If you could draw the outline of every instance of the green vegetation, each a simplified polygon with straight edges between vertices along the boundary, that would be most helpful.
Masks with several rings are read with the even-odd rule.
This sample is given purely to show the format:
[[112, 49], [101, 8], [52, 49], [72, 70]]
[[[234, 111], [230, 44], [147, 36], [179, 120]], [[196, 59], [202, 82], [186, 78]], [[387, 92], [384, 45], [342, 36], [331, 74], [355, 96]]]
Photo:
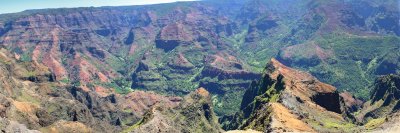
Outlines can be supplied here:
[[40, 99], [35, 96], [33, 96], [27, 92], [21, 92], [21, 94], [17, 97], [16, 98], [17, 101], [25, 102], [29, 102], [36, 105], [40, 105]]
[[[106, 7], [97, 8], [55, 9], [31, 10], [18, 13], [0, 15], [1, 31], [0, 36], [11, 30], [15, 30], [12, 34], [39, 35], [34, 39], [26, 38], [29, 42], [22, 42], [18, 45], [10, 44], [6, 47], [21, 56], [21, 62], [27, 62], [32, 61], [31, 57], [34, 46], [43, 44], [30, 45], [38, 38], [46, 39], [39, 34], [40, 30], [26, 28], [13, 29], [14, 25], [23, 27], [30, 24], [24, 20], [13, 23], [16, 19], [40, 14], [52, 20], [55, 14], [61, 17], [78, 17], [71, 19], [64, 19], [74, 23], [75, 19], [80, 21], [85, 20], [90, 25], [82, 25], [82, 30], [77, 26], [60, 30], [60, 36], [71, 39], [74, 35], [86, 34], [90, 36], [83, 39], [78, 36], [73, 41], [81, 42], [81, 45], [69, 45], [61, 52], [63, 56], [60, 60], [71, 76], [59, 82], [70, 83], [75, 86], [85, 85], [90, 88], [99, 85], [110, 88], [114, 88], [117, 93], [125, 94], [135, 89], [153, 91], [167, 95], [184, 96], [199, 87], [205, 87], [213, 96], [213, 100], [217, 114], [232, 114], [238, 110], [243, 96], [253, 79], [244, 79], [247, 77], [229, 77], [231, 70], [240, 67], [244, 71], [261, 72], [270, 58], [277, 58], [288, 66], [308, 71], [322, 81], [334, 85], [341, 91], [350, 91], [358, 97], [366, 99], [370, 92], [368, 88], [378, 75], [400, 72], [399, 53], [399, 37], [390, 35], [396, 35], [396, 26], [390, 27], [385, 26], [385, 19], [389, 22], [394, 18], [390, 10], [381, 12], [375, 11], [376, 7], [383, 5], [389, 6], [390, 4], [375, 1], [372, 8], [376, 14], [361, 19], [359, 24], [366, 23], [364, 27], [353, 23], [344, 16], [346, 9], [341, 12], [332, 11], [327, 5], [334, 1], [321, 1], [315, 2], [311, 0], [293, 1], [290, 5], [281, 0], [239, 1], [214, 1], [196, 2], [183, 2], [146, 6]], [[97, 81], [90, 83], [81, 83], [78, 79], [74, 79], [77, 68], [71, 63], [75, 61], [74, 54], [68, 53], [71, 48], [98, 70], [93, 71], [107, 72], [112, 78], [108, 84]], [[186, 43], [176, 39], [177, 47], [169, 51], [165, 51], [155, 46], [161, 35], [160, 31], [167, 25], [178, 22], [183, 25], [179, 32], [185, 32], [180, 37], [194, 38]], [[279, 92], [275, 83], [262, 83], [266, 86], [258, 85], [261, 89], [244, 95], [249, 97], [245, 103], [264, 103], [278, 100]], [[223, 77], [210, 74], [204, 74], [213, 64], [213, 56], [226, 54], [233, 57], [239, 65], [232, 67], [230, 61], [222, 62], [223, 70], [228, 76]], [[110, 26], [99, 25], [88, 21], [84, 15], [93, 13], [107, 16], [99, 18], [98, 22], [110, 22]], [[114, 18], [121, 19], [117, 25], [108, 20], [114, 13], [121, 13]], [[95, 47], [104, 57], [97, 57], [95, 52], [86, 51], [88, 47]], [[102, 35], [90, 35], [100, 29], [107, 29], [109, 33]], [[132, 44], [137, 46], [134, 52], [129, 54]], [[33, 77], [35, 72], [31, 71], [26, 74]], [[131, 41], [127, 44], [123, 43], [127, 37]], [[359, 11], [347, 11], [358, 15]], [[72, 41], [59, 39], [65, 43]], [[332, 21], [343, 24], [332, 24]], [[343, 28], [339, 28], [347, 25], [353, 25]], [[287, 47], [296, 47], [291, 50]], [[194, 30], [191, 35], [189, 30]], [[75, 34], [75, 30], [80, 32]], [[140, 23], [135, 25], [131, 23]]]
[[376, 119], [372, 119], [367, 122], [364, 126], [366, 127], [364, 128], [370, 129], [374, 129], [382, 124], [386, 121], [386, 118], [378, 118]]
[[98, 84], [108, 88], [113, 88], [115, 91], [116, 92], [120, 94], [126, 94], [133, 91], [130, 87], [131, 83], [131, 81], [127, 81], [126, 79], [122, 78], [117, 78], [110, 82], [106, 83], [96, 83]]
[[65, 83], [65, 84], [70, 82], [70, 80], [68, 78], [64, 78], [60, 80], [60, 82]]
[[14, 53], [15, 51], [15, 53], [20, 55], [20, 61], [24, 62], [28, 62], [32, 61], [32, 60], [31, 56], [34, 49], [34, 47], [30, 46], [26, 48], [28, 50], [23, 51], [25, 50], [23, 50], [19, 47], [15, 48], [13, 51]]
[[133, 130], [137, 128], [141, 125], [144, 124], [144, 119], [141, 119], [141, 120], [134, 124], [135, 125], [130, 126], [122, 131], [122, 133], [129, 133], [133, 131]]
[[325, 127], [333, 129], [350, 129], [356, 127], [356, 125], [352, 123], [348, 122], [350, 123], [331, 122], [333, 121], [326, 121], [322, 124], [324, 124], [324, 128]]
[[[377, 75], [385, 74], [385, 72], [380, 72], [379, 69], [386, 64], [390, 63], [399, 64], [390, 60], [396, 59], [398, 57], [390, 56], [398, 47], [399, 38], [390, 36], [386, 37], [370, 37], [368, 38], [356, 36], [350, 36], [342, 34], [331, 34], [318, 39], [315, 43], [323, 49], [332, 51], [333, 54], [326, 59], [319, 59], [314, 57], [310, 58], [306, 56], [307, 53], [295, 53], [296, 55], [290, 59], [289, 66], [290, 66], [308, 71], [322, 81], [336, 86], [339, 90], [343, 91], [343, 90], [351, 92], [357, 96], [365, 99], [369, 97], [370, 90], [366, 87], [371, 86]], [[397, 68], [391, 68], [398, 72]], [[297, 62], [303, 62], [303, 64], [295, 63]], [[313, 62], [316, 60], [319, 62]]]
[[2, 59], [4, 58], [0, 58], [0, 63], [8, 65], [12, 64], [10, 63], [12, 62]]

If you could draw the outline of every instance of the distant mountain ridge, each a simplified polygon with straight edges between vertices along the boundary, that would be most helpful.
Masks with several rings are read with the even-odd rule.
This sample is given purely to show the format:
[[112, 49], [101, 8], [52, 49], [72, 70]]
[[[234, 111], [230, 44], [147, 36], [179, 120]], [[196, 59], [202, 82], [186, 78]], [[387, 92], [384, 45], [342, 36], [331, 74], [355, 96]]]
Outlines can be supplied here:
[[[336, 116], [328, 125], [317, 125], [324, 122], [313, 118], [307, 119], [288, 119], [306, 126], [308, 131], [350, 131], [365, 130], [356, 124], [382, 122], [381, 116], [395, 116], [395, 111], [390, 111], [396, 100], [390, 93], [396, 90], [378, 85], [388, 83], [393, 84], [398, 81], [384, 80], [380, 76], [400, 73], [400, 17], [398, 0], [261, 0], [229, 1], [205, 0], [140, 6], [98, 7], [31, 10], [18, 13], [0, 15], [0, 47], [6, 58], [0, 62], [4, 67], [3, 82], [0, 86], [9, 86], [3, 93], [7, 98], [18, 87], [29, 81], [39, 88], [48, 88], [50, 92], [38, 103], [43, 103], [64, 94], [68, 95], [55, 102], [73, 101], [79, 105], [79, 109], [86, 111], [84, 120], [72, 123], [67, 122], [82, 117], [67, 111], [68, 107], [33, 105], [40, 108], [50, 108], [50, 115], [55, 107], [59, 107], [64, 121], [60, 119], [39, 124], [31, 123], [24, 123], [29, 129], [52, 128], [63, 124], [84, 127], [97, 128], [94, 123], [104, 119], [106, 128], [112, 131], [121, 131], [127, 127], [133, 127], [156, 102], [165, 102], [171, 107], [183, 102], [181, 97], [189, 95], [202, 87], [209, 93], [215, 115], [221, 117], [220, 121], [237, 121], [229, 123], [221, 123], [224, 129], [251, 128], [262, 131], [278, 130], [282, 131], [280, 127], [291, 126], [278, 122], [271, 126], [263, 127], [271, 123], [263, 123], [258, 120], [274, 121], [283, 119], [281, 115], [275, 113], [277, 109], [290, 110], [289, 105], [297, 101], [277, 101], [283, 93], [290, 100], [305, 101], [322, 108], [322, 114], [331, 111]], [[330, 91], [312, 90], [305, 90], [306, 95], [291, 92], [291, 88], [282, 90], [281, 78], [298, 83], [304, 88], [319, 86]], [[275, 66], [268, 65], [268, 67], [304, 73], [307, 83], [287, 75], [283, 71], [275, 70], [283, 76], [269, 76], [265, 66], [272, 57]], [[299, 105], [296, 113], [285, 111], [286, 115], [304, 117], [308, 110], [303, 110], [307, 106]], [[23, 93], [19, 93], [10, 101], [27, 102], [33, 99], [17, 99]], [[277, 114], [270, 118], [257, 118], [258, 114], [263, 115]], [[29, 95], [42, 96], [44, 92], [36, 90]], [[381, 99], [387, 99], [389, 106], [382, 106]], [[334, 101], [335, 105], [326, 105], [325, 100]], [[162, 117], [170, 113], [158, 110]], [[113, 111], [108, 115], [102, 114], [101, 111]], [[264, 79], [268, 88], [261, 88]], [[360, 112], [360, 107], [372, 109]], [[212, 126], [209, 131], [221, 131]], [[56, 94], [52, 92], [59, 89], [63, 90]], [[25, 92], [33, 87], [25, 86]], [[373, 100], [362, 105], [362, 101]], [[5, 123], [16, 124], [5, 119]], [[295, 88], [299, 86], [285, 83]], [[324, 118], [328, 118], [332, 113], [328, 113]], [[19, 80], [10, 80], [9, 76]], [[102, 130], [86, 128], [92, 131]], [[246, 123], [242, 122], [246, 119], [250, 120]], [[150, 125], [163, 123], [147, 123]], [[11, 59], [15, 64], [9, 64]], [[178, 131], [188, 131], [183, 128]], [[122, 115], [127, 119], [121, 120]], [[264, 111], [269, 114], [259, 113]]]
[[[210, 92], [217, 96], [218, 105], [215, 110], [220, 114], [235, 112], [232, 107], [238, 107], [240, 101], [228, 99], [242, 95], [251, 81], [258, 78], [266, 60], [273, 57], [287, 65], [309, 71], [323, 81], [333, 84], [341, 90], [345, 90], [364, 98], [368, 97], [367, 85], [372, 83], [376, 75], [398, 72], [395, 52], [398, 47], [398, 26], [395, 22], [399, 18], [396, 8], [386, 2], [368, 1], [295, 1], [291, 0], [279, 1], [250, 0], [237, 2], [217, 1], [178, 2], [178, 3], [137, 6], [31, 10], [19, 13], [0, 15], [0, 44], [19, 55], [22, 61], [34, 60], [49, 67], [56, 75], [56, 80], [63, 81], [92, 90], [97, 86], [109, 89], [115, 89], [120, 93], [126, 93], [130, 88], [156, 91], [171, 95], [184, 95], [199, 87], [213, 88]], [[228, 74], [235, 73], [247, 78], [239, 78], [227, 79], [228, 76], [218, 77], [206, 74], [210, 72]], [[292, 51], [294, 49], [310, 49], [306, 52]], [[358, 44], [365, 44], [364, 49], [359, 50]], [[373, 49], [377, 54], [359, 55], [366, 53], [372, 53]], [[346, 50], [362, 51], [353, 53]], [[380, 44], [377, 49], [374, 44]], [[390, 23], [391, 27], [384, 27]], [[347, 77], [342, 75], [352, 75]]]
[[108, 95], [107, 90], [99, 87], [95, 92], [72, 86], [59, 81], [53, 81], [55, 74], [51, 73], [47, 67], [41, 66], [34, 62], [26, 62], [16, 61], [17, 57], [3, 48], [0, 51], [0, 81], [2, 105], [0, 115], [2, 116], [0, 129], [7, 132], [21, 131], [26, 132], [148, 132], [223, 132], [222, 129], [239, 131], [238, 129], [254, 131], [271, 132], [329, 132], [398, 131], [399, 107], [398, 83], [399, 75], [390, 75], [382, 77], [377, 80], [370, 100], [361, 107], [360, 102], [348, 93], [340, 93], [332, 86], [321, 82], [308, 73], [290, 68], [273, 59], [266, 66], [261, 79], [253, 83], [243, 96], [242, 105], [239, 112], [232, 116], [224, 116], [218, 120], [215, 114], [210, 92], [203, 88], [198, 89], [183, 98], [162, 96], [152, 92], [134, 91], [124, 95], [116, 94]]

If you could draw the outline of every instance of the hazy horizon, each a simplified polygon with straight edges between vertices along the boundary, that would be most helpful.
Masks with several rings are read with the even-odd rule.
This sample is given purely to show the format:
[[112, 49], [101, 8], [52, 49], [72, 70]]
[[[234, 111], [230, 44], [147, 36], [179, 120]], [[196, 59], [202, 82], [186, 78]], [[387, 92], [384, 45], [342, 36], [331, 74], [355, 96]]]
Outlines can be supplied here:
[[65, 8], [86, 7], [91, 7], [112, 6], [119, 6], [140, 5], [156, 4], [165, 3], [169, 3], [181, 1], [196, 1], [194, 0], [140, 0], [142, 1], [134, 0], [34, 0], [36, 1], [28, 0], [0, 0], [1, 3], [0, 8], [0, 14], [20, 12], [26, 10], [37, 9], [58, 8]]

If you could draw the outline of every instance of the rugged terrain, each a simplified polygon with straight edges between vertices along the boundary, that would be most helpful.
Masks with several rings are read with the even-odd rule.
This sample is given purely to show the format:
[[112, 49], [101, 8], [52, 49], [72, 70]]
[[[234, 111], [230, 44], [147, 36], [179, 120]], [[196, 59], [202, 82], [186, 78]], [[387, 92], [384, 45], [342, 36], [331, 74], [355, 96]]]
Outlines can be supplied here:
[[51, 72], [49, 68], [40, 65], [33, 61], [27, 62], [18, 60], [18, 55], [9, 53], [6, 49], [0, 48], [1, 88], [1, 130], [7, 132], [139, 132], [222, 132], [226, 130], [236, 130], [236, 132], [243, 132], [238, 130], [270, 132], [336, 132], [387, 131], [391, 132], [398, 131], [398, 121], [400, 117], [398, 109], [399, 103], [399, 75], [390, 75], [381, 77], [376, 80], [371, 99], [362, 106], [362, 102], [354, 98], [349, 92], [339, 93], [334, 86], [323, 83], [308, 73], [290, 68], [273, 58], [267, 65], [260, 79], [251, 83], [250, 87], [243, 96], [240, 111], [233, 115], [218, 118], [214, 112], [211, 95], [205, 88], [200, 88], [182, 98], [164, 96], [151, 92], [133, 91], [123, 95], [114, 92], [104, 93], [100, 91], [91, 91], [84, 88], [74, 87], [60, 81], [55, 81], [55, 74]]
[[368, 88], [377, 76], [398, 72], [399, 30], [397, 1], [393, 0], [384, 2], [357, 0], [344, 1], [336, 0], [325, 1], [321, 0], [316, 1], [272, 0], [220, 1], [207, 0], [209, 1], [185, 2], [140, 6], [30, 10], [19, 13], [0, 15], [0, 44], [17, 55], [21, 61], [34, 61], [49, 68], [55, 75], [55, 80], [93, 91], [105, 89], [125, 94], [132, 90], [148, 90], [163, 94], [184, 96], [199, 87], [204, 87], [212, 93], [217, 113], [221, 115], [235, 112], [241, 101], [236, 98], [242, 96], [252, 80], [259, 79], [266, 60], [275, 57], [286, 65], [308, 71], [323, 81], [333, 85], [341, 91], [348, 91], [363, 99], [367, 99], [369, 92]]
[[0, 15], [0, 110], [0, 128], [7, 132], [23, 131], [62, 132], [159, 132], [223, 132], [217, 121], [218, 117], [223, 130], [244, 130], [248, 129], [266, 132], [272, 131], [347, 132], [362, 131], [397, 130], [399, 98], [398, 90], [400, 66], [400, 17], [398, 0], [206, 0], [198, 1], [136, 6], [71, 8], [31, 10], [15, 13]]
[[399, 109], [400, 105], [399, 101], [400, 99], [400, 75], [391, 74], [386, 76], [379, 77], [375, 82], [372, 94], [371, 99], [364, 104], [363, 109], [356, 113], [356, 115], [359, 121], [366, 123], [366, 127], [371, 129], [376, 128], [375, 130], [378, 132], [395, 132], [400, 130], [399, 125], [400, 113]]
[[[55, 81], [55, 74], [50, 72], [49, 68], [40, 65], [35, 62], [23, 62], [16, 59], [16, 55], [9, 52], [5, 49], [1, 47], [0, 52], [0, 97], [1, 101], [0, 112], [1, 120], [0, 129], [4, 132], [119, 132], [127, 130], [139, 123], [143, 123], [145, 119], [151, 119], [148, 111], [153, 110], [160, 105], [165, 109], [180, 106], [182, 109], [182, 118], [191, 117], [191, 119], [198, 119], [197, 114], [190, 113], [205, 113], [200, 118], [205, 119], [203, 123], [210, 125], [209, 129], [203, 126], [195, 128], [194, 124], [186, 125], [187, 120], [183, 119], [180, 125], [182, 129], [189, 130], [195, 130], [204, 132], [209, 131], [222, 131], [214, 114], [209, 93], [204, 89], [200, 89], [183, 100], [181, 97], [169, 97], [149, 92], [138, 91], [130, 92], [125, 95], [113, 93], [109, 94], [102, 91], [92, 91], [82, 88], [69, 85], [59, 81]], [[199, 108], [203, 109], [196, 112], [191, 112]], [[169, 117], [173, 114], [167, 114]], [[192, 120], [191, 122], [199, 123]], [[149, 132], [145, 130], [143, 132]]]
[[119, 93], [127, 93], [133, 89], [157, 91], [159, 93], [184, 96], [199, 86], [213, 89], [209, 91], [218, 96], [218, 101], [224, 101], [220, 108], [228, 110], [232, 106], [238, 105], [241, 101], [233, 101], [227, 99], [238, 96], [244, 91], [251, 81], [260, 77], [256, 72], [252, 72], [245, 62], [238, 58], [238, 54], [230, 49], [228, 44], [220, 38], [220, 34], [232, 35], [235, 25], [231, 20], [219, 14], [214, 14], [219, 11], [205, 3], [178, 3], [163, 5], [124, 7], [87, 8], [71, 9], [41, 10], [28, 11], [21, 17], [5, 21], [1, 27], [1, 44], [9, 49], [19, 56], [22, 61], [33, 61], [46, 66], [55, 74], [55, 80], [81, 87], [87, 90], [96, 91], [96, 88], [102, 88], [106, 90], [114, 90]]
[[144, 116], [140, 122], [129, 128], [125, 131], [134, 132], [144, 132], [142, 133], [151, 132], [169, 132], [173, 133], [184, 132], [206, 132], [215, 133], [223, 131], [218, 122], [218, 120], [213, 110], [213, 106], [211, 100], [211, 95], [204, 88], [200, 88], [186, 96], [183, 100], [182, 103], [175, 107], [166, 107], [165, 105], [161, 104], [156, 105]]
[[347, 92], [339, 94], [335, 87], [321, 82], [311, 75], [307, 73], [287, 67], [276, 60], [272, 59], [265, 69], [264, 74], [262, 79], [252, 83], [251, 89], [247, 90], [243, 98], [240, 111], [233, 115], [222, 117], [220, 121], [224, 129], [228, 130], [237, 129], [250, 129], [265, 132], [367, 132], [399, 132], [398, 122], [400, 111], [398, 110], [399, 102], [399, 75], [393, 75], [384, 76], [377, 79], [373, 88], [371, 99], [362, 106], [363, 102], [354, 98], [351, 94]]
[[244, 95], [241, 107], [241, 111], [231, 118], [233, 121], [229, 122], [228, 121], [224, 128], [254, 129], [259, 131], [268, 132], [274, 131], [281, 132], [330, 132], [334, 130], [339, 132], [348, 132], [349, 127], [354, 127], [357, 125], [352, 124], [350, 117], [348, 117], [349, 112], [343, 97], [337, 92], [335, 87], [318, 81], [316, 78], [305, 72], [299, 71], [285, 66], [273, 58], [270, 63], [265, 67], [263, 79], [253, 83], [251, 88]]

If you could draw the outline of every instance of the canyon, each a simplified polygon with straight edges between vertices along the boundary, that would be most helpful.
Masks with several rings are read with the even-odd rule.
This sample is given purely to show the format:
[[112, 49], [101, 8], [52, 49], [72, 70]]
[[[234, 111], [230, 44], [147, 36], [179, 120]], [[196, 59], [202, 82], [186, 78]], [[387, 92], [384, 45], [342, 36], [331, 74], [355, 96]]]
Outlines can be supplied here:
[[238, 132], [252, 131], [269, 132], [389, 132], [398, 131], [400, 96], [399, 89], [400, 55], [400, 14], [397, 0], [380, 1], [376, 0], [231, 0], [204, 0], [197, 1], [135, 6], [66, 8], [28, 10], [18, 13], [0, 14], [0, 126], [3, 132], [223, 132], [231, 130]]

